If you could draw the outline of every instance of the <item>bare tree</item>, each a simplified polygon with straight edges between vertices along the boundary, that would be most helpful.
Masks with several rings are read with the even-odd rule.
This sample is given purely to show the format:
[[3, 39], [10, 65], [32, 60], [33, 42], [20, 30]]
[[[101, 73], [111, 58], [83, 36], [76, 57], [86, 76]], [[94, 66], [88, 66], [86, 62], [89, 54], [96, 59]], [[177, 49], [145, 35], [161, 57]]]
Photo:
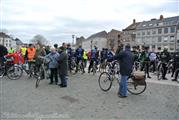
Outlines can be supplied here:
[[43, 36], [39, 34], [37, 35], [35, 35], [31, 40], [31, 42], [35, 44], [46, 45], [48, 44], [48, 40]]

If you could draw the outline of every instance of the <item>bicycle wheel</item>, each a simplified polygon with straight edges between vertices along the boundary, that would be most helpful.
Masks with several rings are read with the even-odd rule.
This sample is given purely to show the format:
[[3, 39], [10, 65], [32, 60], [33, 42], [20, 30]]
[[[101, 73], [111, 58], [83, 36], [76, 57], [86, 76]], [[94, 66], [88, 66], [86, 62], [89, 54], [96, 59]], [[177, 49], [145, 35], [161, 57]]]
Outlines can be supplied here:
[[41, 79], [39, 75], [36, 79], [36, 82], [35, 87], [38, 88], [39, 84]]
[[146, 82], [138, 81], [133, 81], [133, 80], [130, 76], [128, 79], [128, 92], [135, 95], [138, 95], [142, 93], [146, 90], [147, 85]]
[[21, 67], [17, 66], [13, 66], [15, 65], [11, 66], [11, 67], [7, 69], [7, 77], [12, 80], [16, 80], [20, 78], [22, 76], [23, 70], [22, 71]]
[[46, 79], [45, 70], [44, 64], [42, 64], [39, 69], [39, 72], [35, 74], [37, 74], [36, 79], [36, 83], [35, 87], [37, 88], [38, 87], [41, 80]]
[[163, 79], [162, 78], [163, 69], [161, 65], [158, 69], [157, 74], [157, 79], [159, 80]]
[[5, 72], [5, 66], [0, 66], [0, 78], [4, 76]]
[[93, 75], [95, 75], [96, 71], [96, 65], [97, 64], [93, 63]]
[[112, 80], [110, 76], [107, 72], [102, 72], [104, 73], [101, 73], [98, 80], [99, 86], [101, 90], [107, 92], [105, 91], [109, 91], [112, 85]]

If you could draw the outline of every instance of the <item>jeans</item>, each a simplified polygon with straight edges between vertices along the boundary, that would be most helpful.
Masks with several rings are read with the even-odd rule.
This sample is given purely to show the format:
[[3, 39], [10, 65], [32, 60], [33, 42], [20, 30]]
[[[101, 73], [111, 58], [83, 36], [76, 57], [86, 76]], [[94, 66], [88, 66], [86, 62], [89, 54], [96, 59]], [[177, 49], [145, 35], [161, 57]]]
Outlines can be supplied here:
[[127, 96], [127, 84], [128, 76], [121, 75], [121, 80], [119, 82], [119, 89], [118, 94], [120, 94], [122, 96]]
[[50, 79], [53, 84], [53, 79], [55, 76], [55, 83], [59, 83], [58, 82], [57, 69], [58, 68], [50, 68], [51, 72]]
[[61, 84], [64, 86], [67, 86], [67, 81], [68, 79], [66, 75], [59, 75], [61, 80]]

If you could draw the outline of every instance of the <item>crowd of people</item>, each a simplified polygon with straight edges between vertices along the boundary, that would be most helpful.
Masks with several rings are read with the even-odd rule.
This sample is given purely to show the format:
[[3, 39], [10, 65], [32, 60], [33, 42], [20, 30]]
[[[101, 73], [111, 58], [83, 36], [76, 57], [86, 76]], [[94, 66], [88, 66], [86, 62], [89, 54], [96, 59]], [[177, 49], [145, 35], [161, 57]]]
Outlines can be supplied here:
[[[112, 49], [103, 48], [102, 51], [98, 50], [97, 46], [93, 46], [95, 47], [89, 51], [87, 51], [80, 46], [74, 50], [72, 49], [70, 44], [64, 43], [59, 47], [57, 43], [50, 47], [37, 44], [33, 45], [32, 43], [27, 46], [21, 46], [19, 49], [15, 50], [11, 47], [8, 51], [4, 45], [0, 45], [0, 63], [2, 66], [6, 58], [10, 57], [13, 58], [13, 64], [23, 64], [28, 63], [28, 67], [30, 68], [31, 62], [35, 62], [37, 72], [42, 62], [38, 56], [43, 56], [49, 59], [49, 63], [48, 66], [51, 72], [49, 85], [54, 83], [62, 87], [67, 87], [68, 75], [68, 70], [71, 70], [72, 59], [76, 59], [76, 68], [75, 72], [78, 72], [78, 64], [80, 63], [83, 69], [83, 73], [85, 73], [85, 69], [89, 60], [88, 73], [90, 73], [93, 65], [94, 64], [98, 65], [107, 62], [111, 62], [114, 60], [118, 60], [120, 64], [120, 69], [121, 79], [119, 92], [119, 96], [123, 97], [127, 97], [127, 80], [134, 68], [138, 69], [137, 67], [134, 67], [136, 63], [141, 63], [139, 68], [141, 71], [145, 71], [148, 78], [151, 78], [150, 72], [157, 72], [157, 64], [160, 60], [164, 71], [162, 74], [162, 79], [167, 80], [166, 76], [168, 67], [167, 65], [172, 58], [173, 60], [173, 64], [172, 73], [171, 77], [174, 77], [171, 81], [177, 81], [178, 73], [179, 71], [175, 70], [179, 68], [179, 50], [172, 54], [168, 52], [168, 49], [166, 48], [160, 53], [155, 52], [154, 48], [150, 52], [148, 46], [143, 46], [141, 51], [138, 46], [133, 46], [131, 52], [131, 46], [129, 45], [124, 46], [120, 45], [116, 51]], [[61, 81], [58, 80], [60, 77]]]

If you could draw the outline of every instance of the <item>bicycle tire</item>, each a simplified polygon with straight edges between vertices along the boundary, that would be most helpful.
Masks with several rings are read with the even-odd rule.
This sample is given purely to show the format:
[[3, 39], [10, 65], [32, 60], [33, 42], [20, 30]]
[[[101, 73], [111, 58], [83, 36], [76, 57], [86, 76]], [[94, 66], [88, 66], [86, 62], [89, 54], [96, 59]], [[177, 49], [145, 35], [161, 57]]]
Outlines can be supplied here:
[[157, 79], [159, 80], [163, 79], [162, 78], [163, 69], [162, 66], [159, 66], [157, 73]]
[[11, 65], [11, 67], [7, 69], [7, 77], [12, 80], [16, 80], [20, 78], [21, 77], [23, 73], [23, 69], [21, 67], [13, 65], [12, 67]]
[[44, 67], [42, 66], [40, 66], [39, 71], [36, 77], [36, 81], [35, 86], [36, 88], [39, 87], [40, 82], [43, 78], [42, 77], [45, 71], [44, 72]]
[[[104, 72], [100, 74], [98, 81], [99, 86], [102, 91], [106, 92], [110, 90], [112, 85], [112, 81], [111, 76], [106, 72]], [[102, 84], [102, 82], [107, 83], [105, 82], [109, 82], [109, 86], [108, 84], [107, 87], [104, 87]], [[103, 79], [104, 78], [106, 79]]]
[[[142, 93], [146, 90], [147, 86], [146, 82], [143, 83], [143, 85], [140, 85], [136, 82], [132, 80], [132, 77], [129, 77], [128, 80], [127, 84], [128, 82], [128, 89], [127, 89], [129, 93], [136, 95], [138, 95]], [[138, 90], [140, 86], [140, 90], [137, 91], [137, 88]]]
[[5, 72], [5, 66], [0, 66], [0, 78], [4, 76]]
[[39, 86], [40, 80], [40, 76], [39, 76], [36, 78], [36, 82], [35, 87], [38, 88]]
[[96, 73], [96, 66], [94, 62], [93, 64], [93, 75], [97, 74]]

